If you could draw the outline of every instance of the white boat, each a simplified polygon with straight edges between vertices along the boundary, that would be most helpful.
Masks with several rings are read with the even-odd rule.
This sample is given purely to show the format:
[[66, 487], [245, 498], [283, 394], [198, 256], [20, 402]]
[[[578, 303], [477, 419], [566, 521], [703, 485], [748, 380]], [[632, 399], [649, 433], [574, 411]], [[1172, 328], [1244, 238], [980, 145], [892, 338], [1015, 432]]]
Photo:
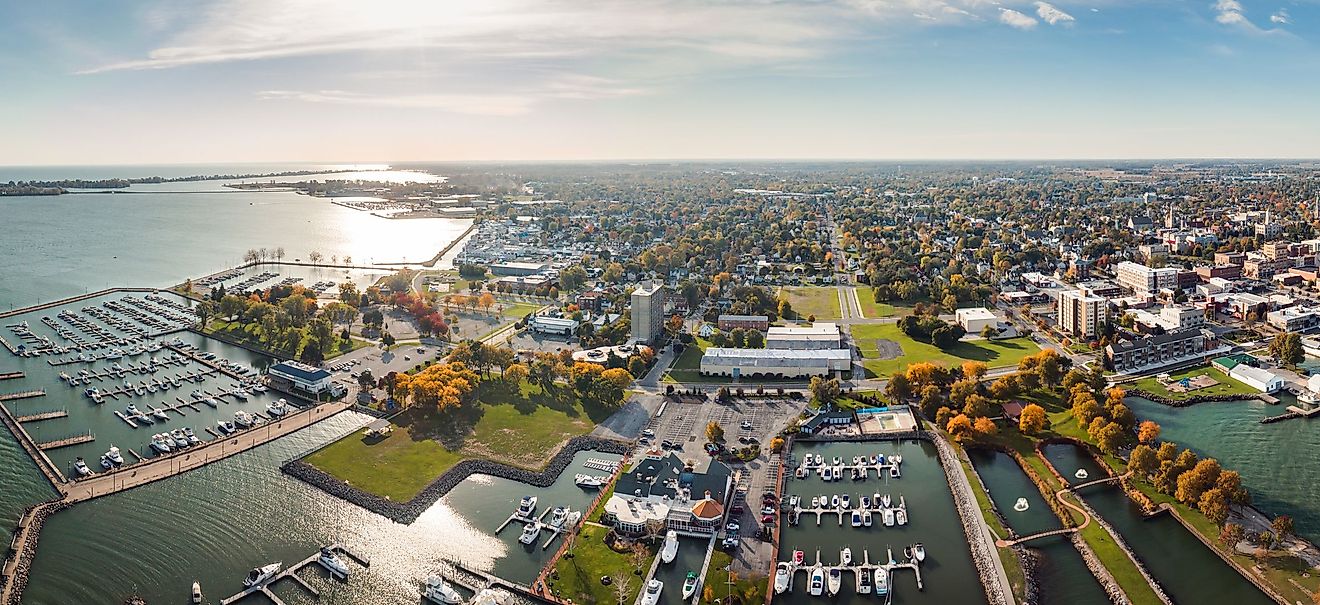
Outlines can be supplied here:
[[190, 444], [186, 434], [180, 429], [175, 429], [168, 434], [173, 440], [175, 447], [180, 448], [186, 447]]
[[923, 543], [917, 543], [912, 546], [913, 551], [913, 555], [915, 559], [919, 562], [925, 561], [926, 554]]
[[105, 455], [112, 463], [116, 465], [123, 464], [124, 460], [119, 450], [116, 446], [112, 445]]
[[842, 495], [840, 504], [842, 509], [851, 509], [850, 502], [850, 496], [847, 494]]
[[519, 538], [519, 542], [529, 545], [536, 541], [540, 533], [541, 527], [539, 520], [534, 520], [529, 523], [525, 524], [522, 533]]
[[521, 500], [517, 511], [517, 515], [523, 517], [530, 517], [535, 512], [537, 504], [537, 496], [524, 496]]
[[[695, 571], [688, 571], [686, 575], [682, 589], [682, 597], [684, 601], [689, 600], [695, 592], [699, 583], [699, 578]], [[787, 563], [782, 563], [779, 565], [787, 565]], [[777, 578], [775, 582], [779, 582]]]
[[908, 517], [906, 508], [901, 508], [895, 509], [895, 518], [897, 525], [901, 526], [906, 525], [908, 521]]
[[[774, 580], [774, 590], [776, 594], [782, 594], [787, 588], [792, 575], [791, 564], [787, 562], [779, 562], [776, 567], [776, 572]], [[685, 594], [685, 600], [689, 597]]]
[[838, 509], [839, 507], [840, 500], [837, 494], [831, 497], [830, 504], [830, 508]]
[[169, 453], [172, 449], [168, 441], [160, 434], [154, 434], [151, 439], [150, 446], [159, 453]]
[[823, 461], [823, 457], [819, 454], [815, 454], [814, 457], [814, 462], [817, 466], [822, 465]]
[[349, 572], [348, 566], [335, 552], [327, 547], [321, 547], [318, 562], [330, 572], [332, 576], [336, 575], [342, 578], [347, 579]]
[[554, 528], [562, 528], [566, 522], [568, 510], [560, 505], [552, 510], [549, 525]]
[[789, 504], [790, 508], [796, 508], [800, 507], [801, 501], [801, 497], [795, 494], [790, 496]]
[[607, 478], [599, 476], [595, 476], [584, 474], [577, 474], [575, 477], [575, 483], [580, 487], [597, 489], [603, 486], [606, 482]]
[[126, 413], [130, 416], [141, 416], [142, 414], [135, 404], [130, 403], [126, 409]]
[[890, 508], [882, 509], [882, 516], [883, 524], [887, 527], [891, 527], [895, 525], [896, 519], [894, 509]]
[[1089, 473], [1084, 469], [1079, 469], [1074, 474], [1075, 478], [1080, 479], [1086, 479], [1089, 477]]
[[811, 502], [811, 509], [820, 508], [820, 498], [813, 495]]
[[864, 495], [861, 498], [861, 503], [860, 508], [865, 509], [869, 509], [873, 508], [873, 503], [870, 496]]
[[899, 468], [900, 467], [896, 465], [890, 467], [890, 477], [895, 479], [900, 477], [901, 475]]
[[257, 384], [253, 386], [252, 385], [251, 390], [256, 393], [263, 393], [267, 391], [267, 387], [261, 384]]
[[234, 420], [234, 424], [242, 428], [247, 428], [253, 425], [253, 416], [246, 411], [240, 410], [235, 413]]
[[426, 579], [423, 590], [422, 596], [426, 599], [438, 605], [459, 605], [462, 601], [461, 595], [451, 586], [439, 576], [433, 575]]
[[827, 591], [832, 596], [837, 595], [841, 587], [841, 571], [837, 568], [830, 568], [827, 577]]
[[858, 510], [854, 510], [851, 514], [851, 527], [861, 527], [863, 524], [863, 517], [862, 512]]
[[881, 495], [880, 500], [881, 506], [887, 508], [891, 506], [891, 499], [890, 495], [886, 493], [886, 494]]
[[870, 510], [862, 510], [862, 522], [863, 526], [867, 527], [871, 527], [873, 522], [872, 513]]
[[889, 571], [884, 568], [877, 568], [874, 572], [874, 591], [876, 595], [883, 596], [888, 594], [888, 589]]
[[192, 585], [191, 596], [191, 603], [195, 605], [200, 605], [203, 601], [203, 594], [199, 582], [194, 581]]
[[262, 585], [278, 574], [282, 567], [282, 562], [275, 562], [262, 567], [254, 568], [247, 574], [243, 581], [244, 587], [249, 587]]
[[832, 459], [832, 464], [833, 466], [837, 466], [841, 464], [842, 463], [842, 459], [838, 456], [834, 456]]
[[194, 399], [202, 399], [205, 395], [199, 390], [196, 389], [190, 393], [190, 397]]
[[822, 480], [827, 482], [832, 481], [833, 477], [833, 469], [830, 467], [820, 467], [819, 474]]
[[902, 464], [903, 459], [901, 455], [895, 455], [890, 457], [891, 462], [895, 465], [899, 465]]
[[190, 445], [195, 445], [200, 443], [200, 439], [196, 435], [191, 427], [184, 427], [182, 430], [187, 440]]
[[508, 594], [502, 590], [493, 588], [485, 588], [476, 594], [468, 603], [468, 605], [505, 605], [508, 600]]
[[842, 466], [836, 465], [833, 469], [833, 480], [838, 481], [842, 479], [843, 470], [842, 472]]
[[849, 566], [852, 561], [852, 553], [850, 547], [846, 547], [840, 550], [840, 554], [841, 566]]
[[114, 467], [114, 463], [110, 461], [110, 459], [105, 455], [100, 456], [100, 461], [102, 468], [108, 470]]
[[824, 570], [819, 567], [814, 567], [811, 572], [808, 591], [811, 596], [822, 596], [824, 589]]
[[234, 433], [236, 430], [235, 424], [222, 420], [217, 421], [217, 428], [221, 433], [226, 435]]
[[266, 411], [273, 417], [281, 417], [287, 413], [287, 400], [281, 398], [266, 405]]
[[74, 466], [76, 471], [79, 476], [87, 476], [92, 473], [91, 469], [87, 466], [83, 458], [80, 457], [76, 459]]
[[678, 542], [678, 536], [674, 530], [669, 530], [666, 533], [664, 542], [660, 553], [661, 561], [666, 564], [672, 563], [675, 560], [679, 545]]
[[647, 584], [640, 602], [641, 605], [656, 605], [659, 601], [660, 595], [663, 588], [663, 584], [660, 580], [651, 579]]
[[169, 418], [166, 412], [161, 408], [157, 407], [150, 411], [152, 415], [163, 420], [168, 420]]

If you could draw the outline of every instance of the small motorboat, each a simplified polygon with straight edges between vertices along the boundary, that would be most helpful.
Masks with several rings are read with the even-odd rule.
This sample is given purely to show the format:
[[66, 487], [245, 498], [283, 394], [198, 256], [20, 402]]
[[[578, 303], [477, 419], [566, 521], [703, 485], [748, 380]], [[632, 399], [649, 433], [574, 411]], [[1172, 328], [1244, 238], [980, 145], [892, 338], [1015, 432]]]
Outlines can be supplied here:
[[103, 469], [108, 470], [114, 467], [114, 463], [110, 461], [110, 459], [105, 455], [100, 456], [100, 462]]
[[873, 508], [871, 498], [864, 494], [861, 498], [861, 509], [869, 509]]
[[111, 445], [111, 446], [105, 455], [113, 464], [118, 465], [123, 464], [124, 460], [118, 447]]
[[529, 523], [525, 524], [522, 533], [519, 538], [519, 542], [526, 545], [529, 545], [536, 541], [541, 531], [541, 526], [539, 520], [534, 520]]
[[640, 602], [641, 605], [656, 605], [659, 601], [660, 595], [663, 588], [663, 584], [660, 580], [651, 579], [647, 584]]
[[791, 495], [789, 500], [789, 504], [790, 508], [794, 508], [794, 509], [799, 507], [801, 502], [800, 496], [796, 495]]
[[[249, 398], [248, 394], [246, 390], [240, 387], [230, 393], [237, 399], [241, 401], [245, 401]], [[271, 411], [269, 404], [266, 410]], [[280, 401], [284, 401], [282, 398]]]
[[857, 571], [856, 577], [857, 581], [856, 590], [857, 594], [870, 594], [873, 588], [872, 583], [872, 569], [863, 567]]
[[803, 563], [805, 555], [804, 551], [798, 550], [793, 551], [793, 563], [799, 566]]
[[841, 566], [849, 566], [852, 561], [852, 552], [849, 546], [841, 549], [840, 554]]
[[203, 594], [199, 582], [195, 581], [192, 583], [191, 596], [191, 603], [195, 605], [200, 605], [203, 601]]
[[887, 595], [888, 591], [888, 587], [889, 573], [887, 569], [883, 568], [877, 568], [874, 572], [874, 591], [876, 595], [881, 596]]
[[882, 520], [885, 527], [893, 527], [896, 522], [895, 510], [891, 508], [882, 509]]
[[1030, 506], [1028, 500], [1024, 497], [1018, 498], [1013, 506], [1013, 510], [1019, 512], [1024, 512], [1028, 510]]
[[863, 517], [862, 512], [858, 510], [854, 510], [851, 514], [851, 526], [855, 528], [863, 526]]
[[891, 505], [892, 500], [889, 494], [883, 494], [880, 498], [880, 502], [882, 507], [889, 508]]
[[[698, 574], [694, 571], [688, 571], [686, 575], [682, 589], [682, 597], [684, 601], [690, 599], [695, 592], [699, 582]], [[782, 562], [780, 565], [785, 566], [788, 564]], [[776, 586], [778, 586], [778, 578], [776, 578]]]
[[130, 416], [141, 416], [143, 415], [140, 411], [135, 404], [130, 403], [126, 409], [126, 413]]
[[578, 487], [593, 489], [598, 489], [605, 485], [607, 478], [600, 476], [595, 476], [584, 474], [577, 474], [575, 477], [575, 483]]
[[262, 585], [278, 574], [282, 567], [282, 562], [276, 562], [267, 565], [251, 569], [243, 581], [245, 587], [250, 587]]
[[169, 418], [165, 410], [161, 408], [157, 407], [150, 411], [152, 415], [162, 420], [168, 420]]
[[834, 456], [832, 459], [832, 465], [834, 466], [838, 466], [842, 464], [842, 459], [838, 456]]
[[814, 457], [814, 464], [818, 466], [822, 465], [823, 463], [823, 459], [821, 455], [819, 454], [815, 454]]
[[217, 422], [217, 427], [219, 431], [223, 434], [228, 435], [233, 433], [236, 431], [236, 427], [231, 423], [227, 421], [221, 420]]
[[908, 516], [907, 511], [905, 507], [901, 507], [894, 510], [895, 518], [897, 525], [903, 526], [907, 524], [908, 520]]
[[837, 595], [841, 587], [841, 571], [836, 567], [834, 568], [830, 568], [827, 578], [827, 591], [832, 596]]
[[1078, 469], [1074, 474], [1075, 478], [1080, 479], [1086, 479], [1089, 477], [1089, 473], [1084, 469]]
[[334, 551], [327, 547], [321, 547], [318, 559], [318, 563], [328, 570], [332, 576], [337, 576], [344, 579], [347, 579], [349, 572], [348, 566]]
[[808, 591], [811, 596], [820, 596], [824, 593], [825, 575], [823, 568], [819, 567], [814, 567], [811, 573]]
[[194, 431], [191, 427], [184, 427], [182, 430], [187, 440], [190, 445], [195, 445], [200, 443], [200, 439], [196, 435]]
[[811, 509], [819, 508], [820, 504], [820, 498], [816, 496], [813, 496], [811, 502]]
[[851, 509], [850, 502], [850, 497], [847, 493], [841, 496], [841, 508], [846, 509]]
[[76, 471], [79, 476], [85, 477], [91, 474], [92, 472], [85, 462], [83, 458], [80, 457], [76, 459], [74, 466]]
[[666, 533], [664, 542], [660, 553], [661, 561], [666, 564], [672, 563], [675, 560], [679, 545], [678, 540], [678, 536], [674, 530], [669, 530]]
[[235, 413], [234, 420], [235, 425], [242, 428], [250, 428], [253, 424], [253, 417], [250, 413], [240, 410]]
[[537, 504], [537, 496], [524, 496], [521, 500], [517, 511], [517, 515], [523, 517], [530, 517], [535, 512]]
[[926, 554], [923, 543], [917, 543], [912, 545], [913, 557], [919, 563], [924, 561]]
[[553, 528], [562, 528], [566, 522], [568, 512], [566, 508], [561, 506], [557, 506], [552, 511], [549, 523], [549, 526]]
[[838, 509], [840, 506], [840, 498], [838, 494], [831, 496], [830, 504], [830, 508]]
[[900, 477], [901, 475], [899, 468], [900, 467], [896, 465], [890, 467], [890, 477], [896, 479]]
[[867, 527], [871, 527], [873, 522], [872, 512], [869, 510], [863, 510], [862, 513], [862, 518], [863, 526]]
[[[776, 594], [782, 594], [788, 587], [792, 572], [790, 564], [786, 562], [781, 562], [776, 565], [776, 571], [774, 581], [774, 590]], [[688, 572], [694, 576], [696, 575], [691, 572]], [[685, 596], [685, 600], [689, 597]]]
[[459, 605], [462, 601], [461, 595], [441, 577], [433, 575], [426, 579], [422, 596], [426, 599], [438, 605]]

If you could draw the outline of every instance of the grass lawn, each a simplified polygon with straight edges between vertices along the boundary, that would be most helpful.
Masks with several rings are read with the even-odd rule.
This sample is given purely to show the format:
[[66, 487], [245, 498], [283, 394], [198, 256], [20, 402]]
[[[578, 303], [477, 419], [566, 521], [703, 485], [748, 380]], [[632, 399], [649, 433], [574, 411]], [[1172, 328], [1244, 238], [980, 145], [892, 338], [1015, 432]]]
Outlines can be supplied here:
[[712, 345], [707, 339], [696, 337], [693, 344], [687, 346], [674, 363], [669, 371], [664, 374], [663, 378], [664, 382], [727, 382], [728, 378], [716, 377], [705, 377], [700, 374], [700, 362], [705, 350]]
[[874, 301], [873, 289], [869, 286], [858, 286], [853, 289], [855, 289], [858, 301], [863, 315], [867, 318], [877, 318], [894, 316], [898, 310], [894, 305], [886, 303], [878, 303]]
[[[594, 525], [583, 525], [577, 537], [569, 557], [567, 553], [556, 562], [551, 580], [553, 591], [563, 597], [572, 599], [575, 603], [600, 604], [633, 603], [642, 588], [642, 577], [631, 572], [636, 569], [648, 570], [655, 555], [653, 551], [648, 551], [644, 561], [632, 554], [617, 553], [605, 544], [603, 539], [609, 530]], [[603, 576], [615, 577], [621, 570], [625, 573], [629, 584], [626, 599], [620, 601], [615, 585], [605, 586], [599, 581]]]
[[596, 423], [568, 391], [548, 396], [525, 382], [515, 394], [510, 387], [490, 388], [486, 382], [480, 399], [481, 403], [468, 409], [442, 414], [411, 410], [394, 417], [394, 432], [382, 439], [365, 439], [361, 433], [351, 434], [308, 457], [307, 462], [366, 491], [398, 501], [409, 500], [434, 479], [462, 459], [483, 458], [531, 469], [540, 469], [564, 441], [592, 430]]
[[741, 597], [743, 603], [764, 603], [768, 581], [768, 575], [764, 575], [749, 577], [736, 574], [732, 586], [729, 585], [729, 575], [725, 568], [732, 563], [731, 555], [717, 548], [713, 553], [702, 586], [701, 603], [713, 603], [716, 599], [727, 600], [730, 593]]
[[[947, 351], [930, 344], [917, 341], [903, 334], [895, 324], [867, 324], [852, 326], [852, 335], [863, 355], [863, 364], [869, 372], [877, 376], [887, 376], [902, 370], [909, 364], [927, 361], [952, 366], [970, 360], [985, 362], [991, 368], [1014, 366], [1023, 358], [1039, 351], [1039, 347], [1025, 337], [1001, 340], [981, 340], [961, 342]], [[878, 359], [878, 349], [875, 340], [886, 339], [899, 343], [904, 353], [897, 358], [885, 360]]]
[[1238, 395], [1251, 396], [1259, 394], [1258, 390], [1248, 386], [1226, 375], [1219, 370], [1209, 366], [1202, 366], [1169, 375], [1171, 379], [1175, 382], [1184, 378], [1206, 375], [1218, 381], [1217, 385], [1183, 393], [1171, 392], [1154, 377], [1144, 378], [1135, 382], [1134, 386], [1150, 393], [1177, 400], [1207, 395]]
[[838, 319], [840, 315], [840, 304], [837, 287], [818, 287], [805, 286], [801, 287], [781, 287], [778, 298], [788, 300], [794, 312], [798, 319], [805, 319], [813, 314], [818, 320]]
[[502, 313], [502, 317], [510, 319], [521, 319], [527, 315], [539, 309], [542, 305], [518, 302], [519, 303], [502, 303], [506, 305]]

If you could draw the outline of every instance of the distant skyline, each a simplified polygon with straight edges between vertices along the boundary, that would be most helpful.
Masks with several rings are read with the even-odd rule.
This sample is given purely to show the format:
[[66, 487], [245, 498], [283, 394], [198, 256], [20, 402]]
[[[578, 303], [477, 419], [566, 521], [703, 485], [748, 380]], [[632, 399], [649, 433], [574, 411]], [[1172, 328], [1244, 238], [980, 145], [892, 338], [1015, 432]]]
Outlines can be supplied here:
[[0, 115], [4, 115], [0, 165], [378, 161], [382, 162], [727, 158], [899, 160], [939, 159], [1320, 158], [1320, 26], [1320, 0], [1093, 0], [1089, 1], [881, 0], [427, 1], [216, 0], [89, 2], [58, 1], [10, 4], [0, 25]]

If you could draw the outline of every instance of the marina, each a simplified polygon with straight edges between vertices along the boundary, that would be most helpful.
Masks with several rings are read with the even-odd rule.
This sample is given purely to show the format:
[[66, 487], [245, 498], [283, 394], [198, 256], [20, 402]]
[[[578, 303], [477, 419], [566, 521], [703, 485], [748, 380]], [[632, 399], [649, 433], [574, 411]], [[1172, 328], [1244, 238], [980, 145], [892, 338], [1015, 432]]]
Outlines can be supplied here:
[[[889, 592], [890, 580], [895, 570], [909, 570], [913, 572], [917, 591], [925, 590], [920, 566], [925, 556], [924, 549], [919, 558], [912, 550], [925, 548], [922, 544], [905, 547], [902, 556], [906, 561], [901, 563], [896, 560], [891, 548], [886, 547], [884, 561], [872, 562], [870, 552], [863, 548], [860, 563], [854, 564], [852, 551], [848, 548], [846, 553], [841, 551], [838, 565], [827, 565], [823, 562], [820, 551], [815, 552], [814, 563], [796, 562], [798, 553], [794, 553], [794, 559], [779, 564], [780, 568], [787, 570], [787, 580], [782, 590], [776, 585], [776, 592], [791, 592], [796, 590], [799, 572], [808, 580], [803, 589], [812, 596], [821, 596], [816, 590], [816, 577], [832, 577], [845, 572], [853, 576], [858, 594], [874, 593], [882, 597]], [[832, 596], [838, 593], [841, 583], [831, 583], [826, 589]]]
[[229, 597], [220, 600], [220, 605], [231, 605], [255, 594], [259, 593], [277, 605], [285, 604], [270, 588], [284, 580], [291, 580], [297, 584], [314, 598], [319, 598], [322, 593], [297, 574], [300, 570], [316, 564], [327, 569], [328, 573], [347, 582], [347, 574], [341, 575], [324, 561], [326, 552], [344, 556], [365, 568], [370, 566], [370, 561], [339, 544], [330, 544], [317, 552], [262, 581], [255, 583], [244, 590]]
[[[518, 508], [502, 523], [495, 530], [495, 534], [499, 534], [511, 524], [516, 522], [523, 524], [523, 532], [519, 539], [522, 543], [530, 546], [538, 540], [542, 532], [549, 532], [550, 536], [540, 545], [540, 550], [545, 550], [564, 533], [575, 529], [582, 516], [581, 511], [573, 511], [565, 507], [546, 507], [537, 515], [535, 509], [537, 498], [528, 496], [523, 498]], [[590, 459], [584, 466], [592, 468]], [[532, 509], [528, 510], [529, 501]]]

